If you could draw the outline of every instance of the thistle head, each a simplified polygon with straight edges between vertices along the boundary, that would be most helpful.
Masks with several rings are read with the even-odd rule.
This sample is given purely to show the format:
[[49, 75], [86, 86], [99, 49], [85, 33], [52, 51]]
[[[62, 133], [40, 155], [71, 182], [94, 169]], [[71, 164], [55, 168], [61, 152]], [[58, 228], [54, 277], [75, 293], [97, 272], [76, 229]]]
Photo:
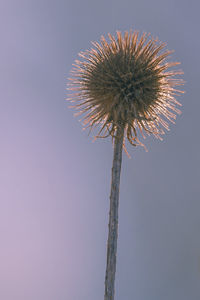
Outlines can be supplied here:
[[87, 51], [79, 53], [81, 60], [76, 60], [73, 68], [71, 72], [72, 76], [70, 79], [69, 89], [75, 91], [71, 96], [70, 100], [75, 103], [74, 107], [79, 110], [78, 114], [83, 114], [83, 120], [84, 126], [92, 128], [100, 125], [97, 137], [115, 136], [118, 128], [122, 129], [124, 133], [124, 137], [133, 145], [143, 145], [138, 138], [138, 131], [144, 137], [144, 132], [151, 134], [160, 139], [164, 133], [164, 129], [169, 130], [168, 121], [173, 122], [176, 118], [176, 114], [180, 114], [180, 110], [176, 107], [181, 104], [174, 98], [182, 92], [176, 89], [176, 85], [183, 85], [183, 80], [174, 78], [175, 75], [183, 74], [181, 71], [167, 70], [170, 68], [180, 64], [176, 62], [166, 62], [166, 58], [173, 52], [168, 50], [163, 51], [166, 45], [153, 38], [146, 34], [144, 34], [139, 38], [138, 32], [133, 32], [129, 31], [122, 36], [121, 32], [117, 32], [117, 39], [108, 33], [109, 42], [102, 35], [101, 43], [93, 42], [93, 48]]

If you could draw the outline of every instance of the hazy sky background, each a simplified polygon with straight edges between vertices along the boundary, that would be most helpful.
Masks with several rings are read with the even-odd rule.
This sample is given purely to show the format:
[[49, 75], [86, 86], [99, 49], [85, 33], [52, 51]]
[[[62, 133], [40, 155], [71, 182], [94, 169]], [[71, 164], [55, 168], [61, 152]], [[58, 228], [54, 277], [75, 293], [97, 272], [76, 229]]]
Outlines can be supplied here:
[[105, 272], [112, 148], [110, 139], [98, 140], [94, 143], [81, 128], [80, 124], [65, 100], [66, 96], [65, 85], [73, 62], [77, 57], [78, 52], [91, 47], [91, 41], [99, 40], [101, 35], [130, 29], [150, 32], [168, 45], [168, 49], [176, 50], [171, 59], [181, 61], [186, 83], [184, 96], [179, 97], [179, 101], [183, 104], [182, 113], [161, 142], [152, 137], [146, 138], [147, 153], [141, 148], [128, 147], [131, 159], [123, 155], [120, 195], [119, 232], [116, 285], [116, 300], [179, 300], [200, 300], [200, 195], [199, 172], [200, 168], [199, 113], [200, 107], [199, 94], [200, 60], [199, 19], [200, 3], [195, 0], [139, 0], [111, 0], [67, 0], [31, 0], [1, 0], [0, 5], [0, 77], [0, 244], [0, 300], [102, 300], [104, 293], [104, 278]]

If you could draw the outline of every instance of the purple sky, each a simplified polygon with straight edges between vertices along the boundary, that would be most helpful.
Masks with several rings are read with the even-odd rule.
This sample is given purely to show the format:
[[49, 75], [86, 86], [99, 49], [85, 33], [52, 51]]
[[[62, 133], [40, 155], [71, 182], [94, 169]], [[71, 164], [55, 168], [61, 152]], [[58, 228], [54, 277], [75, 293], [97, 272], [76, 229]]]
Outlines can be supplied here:
[[99, 40], [101, 35], [130, 29], [150, 32], [168, 45], [168, 49], [176, 50], [171, 59], [180, 61], [186, 83], [184, 89], [186, 93], [178, 99], [183, 105], [182, 113], [161, 142], [149, 136], [145, 142], [149, 152], [145, 152], [143, 148], [127, 147], [132, 159], [124, 155], [123, 159], [120, 194], [119, 233], [116, 286], [116, 300], [128, 299], [147, 300], [200, 300], [200, 190], [199, 177], [200, 163], [199, 116], [200, 104], [198, 91], [200, 74], [199, 63], [200, 44], [199, 35], [199, 14], [200, 6], [196, 0], [150, 0], [97, 1], [93, 0], [31, 0], [5, 0], [0, 2], [0, 34], [1, 38], [0, 57], [0, 137], [1, 141], [0, 158], [0, 300], [103, 300], [109, 202], [110, 180], [112, 157], [111, 139], [98, 140], [94, 143], [81, 128], [80, 124], [65, 100], [66, 96], [65, 86], [72, 64], [77, 57], [78, 52], [91, 47], [91, 41]]

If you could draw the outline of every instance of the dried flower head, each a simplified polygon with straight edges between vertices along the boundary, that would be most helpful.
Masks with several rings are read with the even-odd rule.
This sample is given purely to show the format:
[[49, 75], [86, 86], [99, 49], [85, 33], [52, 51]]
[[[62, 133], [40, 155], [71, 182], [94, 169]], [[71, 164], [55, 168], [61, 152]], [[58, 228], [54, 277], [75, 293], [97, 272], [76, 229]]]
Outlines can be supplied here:
[[169, 68], [175, 66], [180, 63], [174, 62], [166, 62], [166, 57], [174, 51], [162, 51], [166, 45], [144, 33], [139, 40], [137, 32], [130, 32], [125, 32], [124, 37], [119, 31], [116, 38], [108, 33], [109, 39], [108, 43], [102, 35], [100, 44], [96, 42], [92, 43], [94, 47], [88, 51], [78, 54], [84, 60], [80, 61], [76, 60], [74, 68], [71, 72], [72, 76], [69, 89], [75, 91], [70, 100], [75, 103], [74, 107], [79, 110], [79, 114], [83, 114], [84, 124], [91, 129], [97, 125], [101, 124], [97, 137], [115, 136], [118, 128], [123, 129], [124, 135], [132, 145], [143, 145], [138, 138], [138, 130], [144, 138], [144, 132], [161, 139], [161, 135], [165, 133], [163, 129], [169, 130], [168, 124], [167, 120], [173, 122], [180, 111], [176, 106], [181, 104], [174, 97], [183, 91], [174, 88], [178, 85], [183, 85], [182, 79], [175, 79], [174, 76], [182, 73], [181, 71], [167, 70]]

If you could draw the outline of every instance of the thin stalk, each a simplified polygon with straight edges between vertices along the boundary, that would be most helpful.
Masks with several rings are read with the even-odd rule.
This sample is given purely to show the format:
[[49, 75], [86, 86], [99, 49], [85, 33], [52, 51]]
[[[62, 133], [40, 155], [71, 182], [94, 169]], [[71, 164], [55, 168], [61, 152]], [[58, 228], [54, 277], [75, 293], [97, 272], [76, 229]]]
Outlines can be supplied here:
[[119, 197], [120, 175], [121, 170], [122, 154], [123, 143], [124, 133], [122, 129], [118, 128], [117, 131], [114, 143], [114, 150], [112, 170], [111, 190], [110, 197], [109, 225], [109, 229], [107, 247], [107, 261], [105, 281], [105, 291], [104, 300], [114, 300], [114, 285], [115, 281], [116, 263], [117, 248], [118, 226], [118, 217]]

